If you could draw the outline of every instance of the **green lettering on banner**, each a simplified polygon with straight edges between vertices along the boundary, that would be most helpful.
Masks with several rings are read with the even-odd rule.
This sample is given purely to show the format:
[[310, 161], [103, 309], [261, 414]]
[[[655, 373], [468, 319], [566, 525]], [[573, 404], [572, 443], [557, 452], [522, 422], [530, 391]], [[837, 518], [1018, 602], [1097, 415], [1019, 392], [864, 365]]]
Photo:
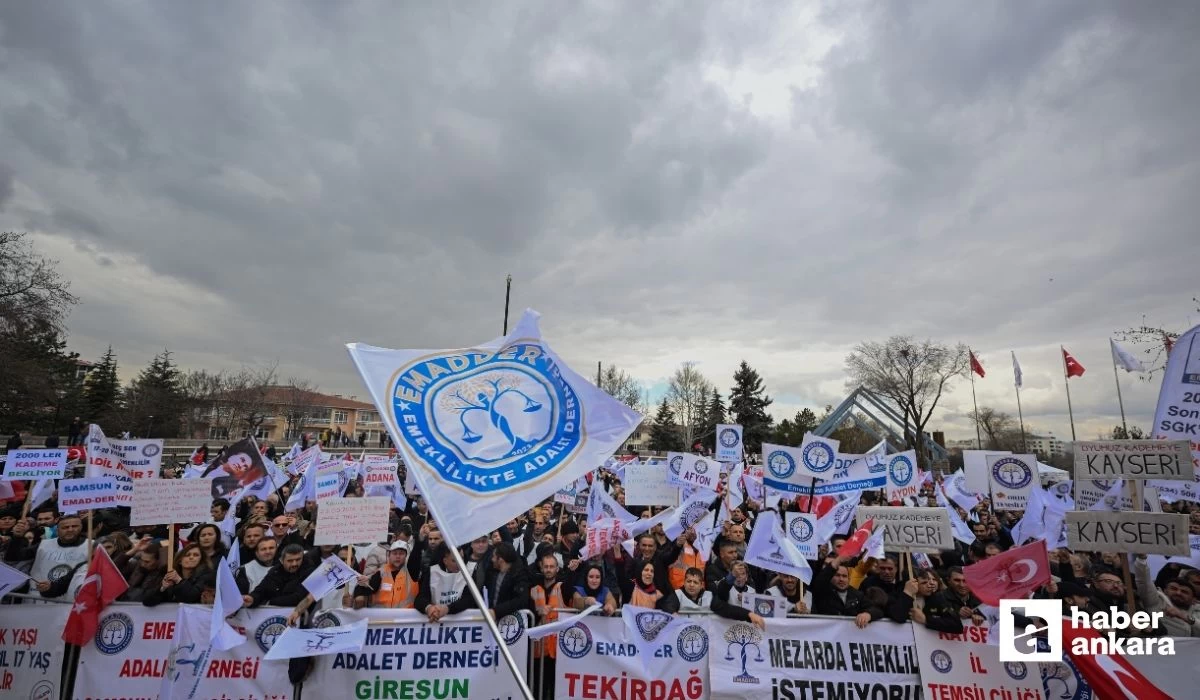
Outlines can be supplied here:
[[469, 694], [469, 679], [464, 678], [448, 679], [405, 679], [401, 680], [385, 679], [375, 675], [374, 681], [366, 680], [355, 683], [354, 697], [358, 700], [438, 700], [458, 698], [467, 698]]

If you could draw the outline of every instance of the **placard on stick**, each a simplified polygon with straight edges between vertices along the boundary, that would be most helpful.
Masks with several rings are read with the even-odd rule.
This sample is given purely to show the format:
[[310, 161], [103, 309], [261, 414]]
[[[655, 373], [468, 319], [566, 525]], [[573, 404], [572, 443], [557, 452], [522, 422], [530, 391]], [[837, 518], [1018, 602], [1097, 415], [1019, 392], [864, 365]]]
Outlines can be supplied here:
[[352, 543], [382, 542], [387, 540], [390, 506], [393, 499], [384, 496], [357, 498], [344, 498], [338, 497], [325, 499], [319, 502], [316, 534], [314, 544], [319, 545], [338, 545]]
[[884, 528], [884, 545], [886, 550], [894, 552], [920, 552], [933, 553], [955, 549], [955, 543], [948, 512], [940, 508], [912, 507], [878, 507], [860, 506], [857, 511], [857, 519], [861, 523], [873, 518], [876, 526]]
[[1075, 479], [1104, 480], [1120, 478], [1131, 480], [1169, 480], [1192, 481], [1195, 477], [1189, 441], [1183, 440], [1098, 440], [1075, 442], [1074, 455]]
[[1191, 552], [1188, 534], [1189, 520], [1187, 514], [1136, 512], [1068, 511], [1066, 517], [1069, 547], [1075, 551], [1176, 555], [1188, 556]]
[[678, 504], [678, 487], [667, 483], [667, 469], [661, 465], [631, 464], [626, 467], [624, 485], [626, 503], [631, 505], [648, 506], [655, 506], [659, 505], [674, 506]]
[[64, 477], [67, 453], [67, 449], [36, 449], [12, 450], [6, 456], [4, 475], [0, 475], [0, 480], [8, 481], [21, 480], [60, 479]]
[[178, 523], [205, 522], [210, 521], [212, 501], [211, 483], [204, 479], [138, 479], [133, 481], [133, 501], [131, 507], [130, 526], [155, 525]]

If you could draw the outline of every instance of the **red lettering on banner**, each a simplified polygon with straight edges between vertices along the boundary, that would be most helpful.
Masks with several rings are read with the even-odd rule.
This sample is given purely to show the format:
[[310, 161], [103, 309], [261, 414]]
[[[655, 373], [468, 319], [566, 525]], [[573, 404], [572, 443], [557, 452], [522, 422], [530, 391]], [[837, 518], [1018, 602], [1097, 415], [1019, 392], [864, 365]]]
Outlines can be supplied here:
[[167, 661], [164, 659], [126, 659], [122, 664], [118, 677], [125, 678], [158, 677], [163, 676], [167, 668]]
[[174, 624], [173, 620], [164, 622], [145, 622], [143, 630], [143, 639], [148, 640], [169, 640], [173, 638]]

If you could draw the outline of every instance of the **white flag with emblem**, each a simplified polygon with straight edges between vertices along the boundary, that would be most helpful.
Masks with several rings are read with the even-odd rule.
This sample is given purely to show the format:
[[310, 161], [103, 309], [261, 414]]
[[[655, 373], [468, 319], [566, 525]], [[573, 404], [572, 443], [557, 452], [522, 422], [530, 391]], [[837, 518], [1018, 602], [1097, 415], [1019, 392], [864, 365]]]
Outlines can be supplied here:
[[459, 545], [499, 527], [611, 457], [641, 422], [642, 416], [599, 389], [569, 368], [541, 338], [537, 312], [527, 311], [510, 334], [473, 348], [457, 350], [390, 350], [354, 343], [347, 347], [397, 447], [448, 540]]
[[1015, 356], [1015, 352], [1012, 352], [1012, 357], [1014, 376], [1014, 384], [1017, 389], [1022, 388], [1023, 382], [1023, 375], [1022, 370]]
[[835, 471], [840, 442], [807, 432], [799, 448], [764, 443], [762, 447], [762, 456], [764, 468], [764, 483], [767, 487], [780, 491], [806, 494], [810, 491], [813, 478], [828, 479]]
[[659, 650], [665, 644], [673, 644], [679, 630], [684, 626], [692, 623], [687, 616], [678, 616], [657, 610], [625, 604], [622, 609], [622, 617], [625, 624], [627, 637], [637, 649], [645, 670], [648, 674]]
[[763, 511], [757, 519], [749, 542], [746, 548], [745, 560], [748, 564], [767, 570], [794, 576], [807, 583], [811, 583], [812, 571], [805, 558], [785, 534], [781, 527], [778, 515], [773, 511]]
[[1132, 355], [1127, 349], [1110, 339], [1111, 350], [1115, 366], [1124, 369], [1128, 372], [1145, 372], [1143, 364]]

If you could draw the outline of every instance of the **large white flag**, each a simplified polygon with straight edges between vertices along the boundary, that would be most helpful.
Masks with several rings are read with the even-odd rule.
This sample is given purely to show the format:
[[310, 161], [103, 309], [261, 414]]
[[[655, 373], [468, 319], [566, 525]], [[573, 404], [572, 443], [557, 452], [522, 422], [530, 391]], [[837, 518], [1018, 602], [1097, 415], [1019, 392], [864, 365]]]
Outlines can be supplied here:
[[326, 558], [303, 582], [304, 587], [315, 600], [320, 600], [326, 595], [336, 589], [343, 587], [357, 578], [357, 572], [335, 555]]
[[293, 658], [336, 654], [361, 650], [365, 642], [369, 619], [365, 617], [355, 622], [339, 626], [305, 629], [289, 626], [277, 637], [271, 648], [263, 658], [267, 660], [280, 660]]
[[639, 519], [630, 513], [609, 494], [605, 490], [599, 479], [595, 479], [590, 489], [587, 510], [589, 524], [605, 518], [615, 518], [623, 523], [630, 523]]
[[599, 389], [569, 368], [541, 338], [537, 312], [527, 311], [510, 334], [473, 348], [458, 350], [390, 350], [354, 343], [347, 347], [405, 463], [438, 517], [438, 523], [453, 544], [462, 544], [495, 529], [607, 460], [639, 425], [642, 416]]
[[760, 513], [746, 548], [745, 561], [749, 564], [764, 569], [794, 576], [807, 583], [811, 583], [812, 571], [806, 559], [785, 534], [776, 513], [768, 510]]
[[31, 578], [25, 573], [5, 564], [0, 563], [0, 598], [23, 584]]
[[664, 532], [668, 539], [675, 539], [686, 530], [694, 526], [699, 520], [711, 514], [710, 508], [717, 497], [715, 493], [706, 489], [698, 489], [695, 493], [673, 510], [673, 514], [664, 524]]
[[1145, 372], [1143, 364], [1132, 355], [1127, 349], [1110, 339], [1111, 350], [1115, 366], [1124, 369], [1128, 372]]
[[162, 678], [159, 696], [160, 700], [194, 700], [197, 696], [197, 688], [206, 675], [213, 648], [209, 640], [211, 617], [210, 611], [200, 606], [182, 605], [178, 606], [176, 623], [167, 656], [167, 666]]
[[1014, 383], [1016, 388], [1022, 388], [1023, 382], [1023, 374], [1014, 352], [1012, 352], [1012, 358], [1014, 374]]
[[799, 448], [764, 443], [762, 447], [765, 486], [779, 491], [795, 493], [809, 493], [813, 478], [828, 479], [833, 473], [837, 465], [837, 458], [840, 442], [807, 432]]
[[625, 624], [627, 637], [637, 649], [645, 670], [649, 674], [657, 653], [664, 644], [664, 640], [674, 640], [682, 627], [693, 623], [686, 615], [675, 615], [657, 610], [625, 604], [622, 609], [622, 617]]
[[[226, 651], [246, 642], [246, 638], [225, 620], [243, 607], [243, 600], [233, 575], [229, 568], [227, 560], [223, 557], [217, 569], [216, 588], [210, 625], [210, 642], [215, 650]], [[233, 516], [229, 513], [227, 519]]]

